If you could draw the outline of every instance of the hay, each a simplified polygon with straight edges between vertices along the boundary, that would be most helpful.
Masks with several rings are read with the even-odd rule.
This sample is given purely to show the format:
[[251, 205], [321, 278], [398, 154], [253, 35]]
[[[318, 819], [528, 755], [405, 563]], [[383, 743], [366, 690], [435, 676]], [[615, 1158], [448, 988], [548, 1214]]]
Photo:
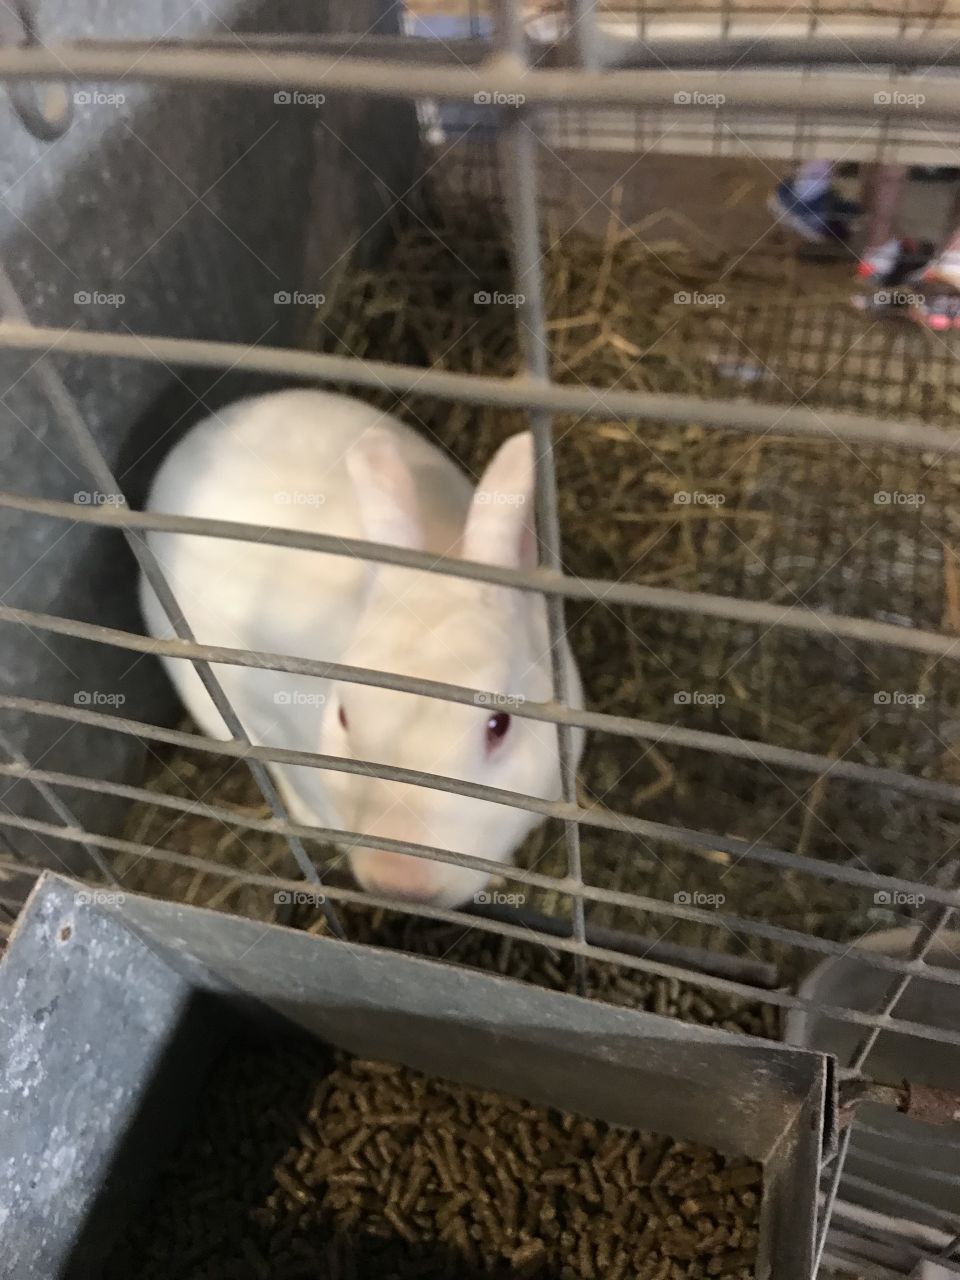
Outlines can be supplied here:
[[[631, 422], [609, 417], [555, 423], [565, 566], [570, 573], [779, 601], [956, 631], [960, 613], [958, 464], [833, 443]], [[960, 403], [954, 362], [929, 334], [856, 314], [846, 306], [847, 286], [828, 272], [805, 274], [791, 262], [701, 261], [669, 244], [646, 244], [614, 222], [603, 241], [546, 225], [544, 261], [553, 376], [561, 383], [758, 398], [893, 413], [915, 412], [950, 426]], [[590, 707], [941, 777], [960, 778], [953, 746], [960, 689], [952, 666], [877, 648], [597, 603], [569, 607], [568, 620]], [[898, 875], [924, 877], [957, 839], [956, 822], [933, 805], [852, 784], [772, 772], [768, 766], [594, 735], [581, 770], [585, 801]], [[306, 340], [322, 350], [439, 368], [510, 376], [521, 367], [517, 309], [474, 299], [513, 291], [499, 207], [448, 196], [399, 228], [392, 252], [377, 271], [347, 274]], [[583, 830], [583, 864], [590, 883], [672, 899], [677, 893], [704, 894], [726, 911], [847, 940], [898, 918], [865, 891], [727, 858], [698, 856], [616, 832]], [[363, 395], [412, 422], [476, 476], [499, 442], [526, 425], [522, 414], [381, 391]], [[596, 923], [775, 961], [789, 981], [816, 959], [804, 951], [730, 931], [603, 907], [590, 910]], [[215, 855], [238, 867], [283, 863], [278, 842], [230, 835], [200, 820], [173, 823], [162, 813], [137, 817], [138, 838]], [[154, 785], [204, 793], [234, 785], [240, 804], [255, 803], [236, 766], [223, 761], [184, 782], [182, 756], [168, 760]], [[144, 869], [143, 863], [123, 880], [131, 886], [205, 902], [224, 885]], [[520, 853], [520, 863], [558, 874], [565, 870], [559, 833], [548, 825]], [[236, 887], [216, 905], [272, 918], [270, 896]], [[531, 894], [527, 905], [563, 915], [570, 904], [549, 894]], [[923, 503], [876, 499], [881, 494], [922, 495]], [[654, 983], [642, 984], [636, 1001], [650, 1008]]]
[[375, 1275], [383, 1280], [504, 1277], [550, 1280], [706, 1280], [713, 1276], [750, 1280], [756, 1258], [762, 1170], [745, 1158], [724, 1158], [709, 1148], [530, 1105], [505, 1095], [446, 1082], [392, 1064], [356, 1059], [297, 1044], [266, 1050], [238, 1045], [219, 1060], [198, 1108], [198, 1124], [159, 1173], [152, 1199], [106, 1267], [106, 1277], [160, 1277], [164, 1280], [350, 1280]]

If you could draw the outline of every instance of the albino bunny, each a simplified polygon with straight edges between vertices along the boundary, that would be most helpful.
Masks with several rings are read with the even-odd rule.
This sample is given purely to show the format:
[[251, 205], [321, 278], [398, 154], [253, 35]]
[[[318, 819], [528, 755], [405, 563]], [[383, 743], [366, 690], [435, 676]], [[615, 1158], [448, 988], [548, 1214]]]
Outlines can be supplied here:
[[[549, 643], [544, 600], [533, 593], [342, 556], [191, 535], [151, 533], [148, 540], [198, 642], [344, 663], [471, 687], [498, 695], [491, 705], [458, 704], [374, 687], [217, 664], [213, 668], [253, 743], [400, 766], [547, 798], [560, 797], [556, 726], [509, 714], [516, 702], [551, 697]], [[242, 401], [195, 426], [167, 456], [152, 486], [149, 509], [333, 534], [511, 567], [534, 564], [532, 436], [516, 434], [497, 451], [474, 493], [463, 472], [413, 430], [364, 402], [322, 391], [291, 390]], [[272, 771], [295, 821], [362, 833], [365, 837], [399, 839], [507, 863], [540, 818], [530, 812], [432, 789], [309, 767], [272, 765]], [[483, 888], [485, 873], [392, 852], [354, 847], [348, 857], [360, 885], [384, 894], [446, 905], [458, 905]], [[204, 733], [220, 738], [230, 735], [190, 663], [164, 659], [183, 701]], [[151, 589], [144, 581], [140, 596], [150, 634], [167, 639], [172, 631]], [[579, 705], [581, 683], [565, 646], [574, 702]]]

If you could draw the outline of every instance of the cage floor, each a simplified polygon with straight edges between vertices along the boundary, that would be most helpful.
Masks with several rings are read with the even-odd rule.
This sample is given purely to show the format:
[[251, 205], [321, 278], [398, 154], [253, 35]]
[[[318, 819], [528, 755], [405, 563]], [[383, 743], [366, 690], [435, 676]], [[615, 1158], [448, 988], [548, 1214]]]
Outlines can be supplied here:
[[754, 1273], [762, 1174], [759, 1165], [641, 1131], [622, 1131], [569, 1114], [534, 1107], [507, 1096], [443, 1082], [390, 1064], [329, 1055], [321, 1048], [290, 1044], [267, 1050], [239, 1044], [218, 1062], [198, 1108], [195, 1126], [160, 1173], [151, 1200], [107, 1265], [105, 1276], [171, 1280], [313, 1280], [320, 1275], [334, 1280], [523, 1277], [551, 1280], [701, 1280], [717, 1275], [746, 1280]]
[[[614, 219], [600, 239], [548, 220], [544, 234], [552, 371], [559, 382], [761, 399], [772, 405], [770, 431], [760, 436], [598, 418], [557, 421], [558, 468], [565, 565], [570, 573], [770, 600], [960, 634], [960, 465], [933, 457], [777, 436], [777, 407], [799, 403], [922, 418], [952, 428], [958, 401], [956, 338], [931, 335], [901, 320], [864, 315], [849, 306], [849, 271], [798, 265], [794, 259], [704, 258], [640, 240]], [[595, 604], [569, 607], [568, 620], [590, 707], [960, 782], [960, 685], [954, 664], [875, 646], [817, 639], [789, 631]], [[936, 805], [860, 784], [815, 778], [705, 753], [596, 734], [588, 747], [581, 778], [585, 803], [805, 853], [832, 863], [932, 882], [952, 874], [957, 818]], [[327, 351], [509, 376], [519, 367], [516, 309], [483, 299], [512, 291], [499, 208], [445, 192], [397, 230], [395, 249], [380, 270], [346, 277], [305, 340]], [[819, 958], [806, 948], [752, 936], [721, 921], [722, 913], [778, 924], [816, 937], [849, 940], [913, 916], [919, 903], [893, 904], [861, 889], [716, 853], [692, 854], [612, 830], [583, 830], [583, 863], [587, 882], [669, 901], [699, 901], [718, 908], [718, 925], [671, 920], [608, 906], [591, 906], [591, 920], [641, 935], [774, 961], [788, 982]], [[522, 415], [383, 392], [369, 396], [427, 432], [475, 475], [500, 441], [524, 425]], [[214, 855], [235, 866], [283, 866], [283, 847], [263, 836], [146, 809], [131, 816], [133, 838]], [[176, 755], [159, 761], [151, 786], [251, 809], [256, 803], [239, 769]], [[124, 874], [130, 887], [271, 915], [272, 901], [248, 888], [141, 863]], [[557, 874], [566, 871], [560, 833], [547, 825], [521, 850], [520, 863]], [[680, 996], [644, 979], [632, 988], [634, 1002], [679, 1009]], [[563, 916], [570, 904], [553, 894], [527, 891], [527, 906]], [[484, 949], [451, 937], [437, 953], [476, 961]], [[400, 927], [381, 936], [401, 945], [421, 945]], [[730, 1011], [696, 1013], [689, 1001], [684, 1015], [722, 1022]]]

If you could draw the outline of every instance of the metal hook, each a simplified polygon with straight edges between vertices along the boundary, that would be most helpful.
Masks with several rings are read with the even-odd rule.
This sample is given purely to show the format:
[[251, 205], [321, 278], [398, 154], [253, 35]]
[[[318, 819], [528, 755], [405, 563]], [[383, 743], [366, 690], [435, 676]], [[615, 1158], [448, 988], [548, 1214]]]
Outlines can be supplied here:
[[[41, 141], [54, 141], [65, 133], [73, 119], [73, 100], [66, 83], [62, 81], [36, 83], [16, 81], [6, 85], [7, 95], [21, 122], [31, 135]], [[35, 19], [30, 7], [31, 0], [13, 0], [13, 4], [0, 6], [0, 29], [12, 19], [16, 29], [10, 36], [10, 42], [15, 42], [22, 47], [41, 46], [42, 42], [38, 34]]]

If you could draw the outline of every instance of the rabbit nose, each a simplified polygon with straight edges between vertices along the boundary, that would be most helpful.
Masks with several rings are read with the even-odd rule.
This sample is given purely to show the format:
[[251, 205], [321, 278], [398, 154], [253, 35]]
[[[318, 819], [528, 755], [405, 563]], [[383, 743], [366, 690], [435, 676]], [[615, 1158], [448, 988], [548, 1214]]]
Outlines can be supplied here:
[[398, 898], [416, 901], [429, 901], [437, 894], [436, 872], [427, 860], [393, 852], [374, 850], [367, 852], [354, 868], [354, 874], [363, 888]]

